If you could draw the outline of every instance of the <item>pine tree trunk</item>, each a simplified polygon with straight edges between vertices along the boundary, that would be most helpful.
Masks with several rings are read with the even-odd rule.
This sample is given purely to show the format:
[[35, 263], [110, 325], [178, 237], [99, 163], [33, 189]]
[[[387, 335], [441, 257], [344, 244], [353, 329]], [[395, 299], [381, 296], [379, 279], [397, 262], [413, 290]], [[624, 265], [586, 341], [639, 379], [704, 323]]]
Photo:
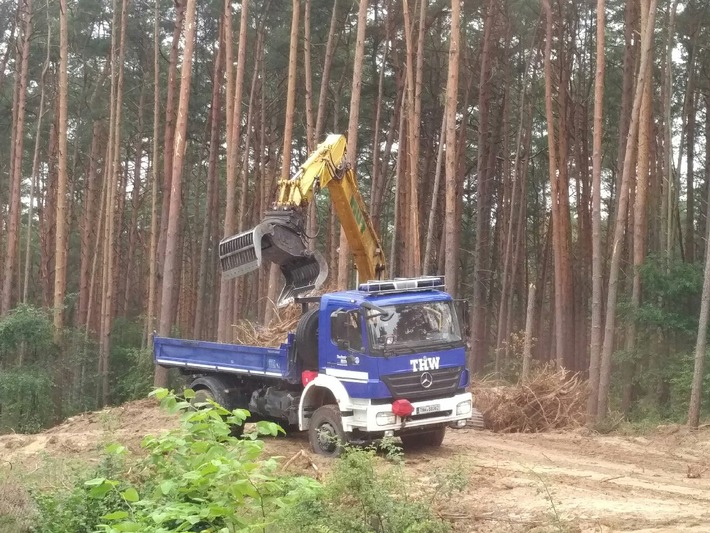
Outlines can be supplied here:
[[[287, 180], [290, 175], [293, 129], [295, 118], [296, 82], [297, 74], [298, 52], [299, 19], [300, 11], [300, 0], [292, 0], [292, 19], [290, 39], [289, 61], [287, 95], [282, 154], [282, 163], [280, 179]], [[264, 323], [269, 324], [275, 315], [274, 304], [278, 290], [279, 267], [273, 263], [270, 267], [268, 286], [268, 295]]]
[[[666, 48], [666, 56], [665, 60], [666, 70], [662, 89], [664, 116], [664, 132], [666, 183], [666, 211], [664, 215], [666, 224], [665, 231], [665, 250], [668, 261], [673, 256], [673, 214], [675, 210], [674, 199], [677, 193], [675, 189], [675, 179], [673, 171], [673, 152], [672, 139], [673, 135], [672, 112], [672, 88], [673, 78], [672, 67], [673, 63], [672, 54], [674, 47], [674, 29], [678, 0], [674, 0], [670, 10]], [[680, 149], [682, 153], [683, 142], [681, 138]]]
[[[100, 405], [108, 404], [110, 394], [109, 385], [109, 365], [111, 332], [113, 324], [115, 288], [115, 262], [116, 256], [114, 246], [116, 239], [116, 219], [121, 210], [116, 208], [121, 160], [120, 153], [124, 71], [125, 46], [128, 0], [122, 0], [117, 56], [113, 53], [112, 61], [117, 63], [119, 75], [115, 76], [115, 65], [111, 67], [114, 98], [111, 99], [113, 106], [109, 142], [110, 154], [105, 163], [110, 168], [107, 172], [105, 236], [104, 240], [101, 319], [99, 341], [99, 373], [101, 377], [101, 390]], [[117, 1], [114, 0], [114, 22], [116, 17]], [[115, 24], [112, 39], [112, 50], [114, 50]]]
[[592, 172], [592, 293], [591, 316], [591, 341], [589, 371], [589, 392], [587, 410], [588, 417], [593, 420], [596, 415], [599, 391], [599, 367], [601, 354], [602, 336], [602, 296], [603, 284], [601, 226], [601, 180], [603, 121], [603, 105], [605, 66], [605, 0], [597, 0], [596, 65], [594, 102]]
[[[163, 272], [163, 282], [161, 298], [161, 309], [167, 311], [175, 306], [173, 287], [179, 280], [178, 271], [180, 218], [183, 162], [186, 148], [186, 137], [192, 69], [192, 60], [196, 34], [195, 21], [196, 0], [186, 0], [185, 29], [185, 37], [181, 71], [181, 78], [177, 116], [175, 142], [173, 156], [172, 174], [166, 246], [166, 251]], [[173, 325], [171, 314], [167, 312], [160, 312], [159, 335], [168, 336]], [[167, 383], [167, 368], [155, 366], [154, 386], [165, 387]]]
[[[478, 137], [476, 239], [474, 254], [472, 331], [473, 370], [480, 366], [486, 352], [486, 296], [488, 279], [490, 224], [490, 188], [488, 172], [489, 154], [492, 150], [489, 146], [490, 84], [491, 86], [490, 74], [493, 16], [494, 3], [490, 1], [486, 5], [479, 83], [479, 133]], [[446, 260], [448, 290], [457, 286], [457, 271], [452, 281], [448, 273], [450, 261], [455, 261], [458, 269], [458, 256], [455, 235], [458, 217], [453, 216], [451, 237], [447, 230], [447, 252], [453, 256]], [[455, 115], [449, 115], [448, 120], [455, 120]]]
[[455, 246], [450, 245], [456, 241], [456, 227], [459, 222], [456, 217], [457, 205], [457, 199], [456, 190], [458, 186], [458, 180], [456, 150], [457, 141], [456, 130], [456, 119], [458, 103], [460, 29], [461, 8], [459, 0], [451, 0], [451, 29], [449, 46], [445, 112], [446, 120], [445, 177], [445, 203], [444, 226], [446, 248], [444, 273], [449, 292], [456, 296], [455, 290], [458, 285], [458, 251]]
[[523, 357], [523, 361], [521, 375], [521, 382], [527, 381], [530, 371], [530, 367], [532, 356], [532, 337], [534, 317], [535, 297], [535, 286], [532, 282], [529, 286], [524, 340]]
[[[307, 149], [309, 153], [313, 151], [317, 142], [314, 135], [315, 129], [313, 110], [313, 88], [311, 58], [311, 0], [305, 0], [304, 5], [304, 75], [305, 93], [306, 137]], [[314, 201], [311, 205], [315, 205]]]
[[[242, 214], [236, 212], [237, 180], [237, 165], [241, 135], [241, 108], [245, 67], [248, 8], [248, 0], [242, 3], [239, 33], [239, 41], [237, 55], [237, 72], [233, 82], [229, 81], [230, 86], [227, 91], [227, 135], [228, 139], [226, 189], [226, 205], [223, 238], [231, 237], [237, 230], [242, 218]], [[231, 327], [235, 299], [239, 297], [236, 293], [237, 281], [221, 279], [218, 323], [218, 339], [221, 343], [231, 339]], [[233, 70], [230, 62], [231, 58], [231, 13], [225, 26], [226, 30], [226, 55], [227, 65], [226, 72], [229, 79]], [[226, 5], [225, 10], [231, 9], [231, 5]], [[232, 86], [233, 94], [229, 93]]]
[[[694, 362], [694, 368], [688, 414], [688, 425], [692, 428], [697, 429], [699, 424], [702, 395], [702, 389], [704, 374], [704, 362], [706, 357], [707, 331], [710, 318], [710, 246], [706, 245], [704, 279], [696, 344]], [[710, 224], [707, 224], [706, 243], [710, 240]], [[707, 217], [710, 219], [710, 196], [707, 203], [708, 209]]]
[[[640, 109], [636, 171], [637, 172], [636, 189], [632, 212], [634, 216], [633, 255], [633, 274], [631, 304], [632, 313], [627, 332], [625, 351], [629, 354], [633, 354], [636, 346], [636, 322], [634, 318], [639, 309], [641, 301], [641, 274], [640, 270], [645, 258], [647, 217], [647, 196], [650, 166], [649, 159], [649, 141], [651, 132], [652, 110], [652, 93], [651, 82], [652, 50], [649, 54], [648, 70], [644, 75], [646, 80], [644, 87]], [[630, 412], [632, 397], [632, 383], [635, 372], [635, 364], [627, 360], [622, 371], [624, 379], [622, 386], [622, 412], [626, 415]], [[648, 13], [647, 6], [641, 4], [641, 41], [645, 37], [643, 32], [649, 31], [647, 24]]]
[[[170, 196], [172, 189], [172, 163], [174, 146], [175, 124], [175, 95], [177, 83], [177, 68], [179, 45], [185, 18], [186, 0], [174, 0], [176, 11], [172, 37], [172, 43], [169, 57], [167, 77], [167, 90], [165, 108], [165, 117], [163, 137], [163, 170], [161, 212], [159, 221], [160, 225], [157, 259], [158, 284], [157, 291], [162, 294], [162, 274], [164, 267], [168, 222], [168, 217], [171, 201]], [[158, 298], [157, 315], [161, 315], [160, 298]]]
[[146, 312], [146, 325], [144, 333], [144, 345], [153, 344], [149, 341], [153, 330], [155, 318], [157, 274], [158, 239], [159, 223], [158, 218], [159, 144], [160, 78], [159, 64], [160, 50], [159, 11], [159, 0], [155, 0], [154, 9], [154, 26], [153, 83], [154, 100], [153, 105], [153, 134], [151, 156], [151, 223], [150, 228], [148, 292]]
[[138, 106], [137, 129], [135, 144], [134, 163], [134, 172], [131, 196], [131, 216], [129, 226], [128, 244], [126, 254], [126, 270], [127, 276], [124, 277], [125, 283], [123, 301], [123, 312], [127, 315], [130, 309], [130, 299], [132, 286], [132, 282], [140, 283], [140, 278], [139, 273], [134, 262], [136, 243], [138, 236], [138, 226], [139, 198], [142, 185], [141, 181], [143, 153], [144, 114], [147, 80], [141, 84], [141, 88]]
[[[232, 140], [233, 146], [232, 157], [234, 158], [235, 172], [237, 168], [236, 166], [239, 160], [239, 149], [241, 145], [241, 123], [242, 101], [245, 71], [246, 55], [246, 42], [248, 23], [248, 0], [242, 0], [241, 10], [237, 64], [237, 68], [235, 84], [234, 105], [233, 111], [234, 115], [232, 125]], [[244, 217], [245, 201], [247, 193], [247, 176], [243, 172], [240, 178], [239, 189], [238, 194], [240, 201], [237, 217], [237, 230], [242, 232], [244, 223]], [[235, 300], [239, 299], [240, 295], [235, 295]]]
[[226, 41], [224, 33], [224, 26], [220, 24], [220, 41], [214, 61], [212, 84], [212, 94], [209, 120], [210, 124], [209, 150], [207, 176], [206, 208], [203, 223], [200, 250], [199, 266], [193, 334], [193, 338], [204, 338], [204, 326], [206, 297], [207, 271], [212, 270], [208, 266], [208, 257], [210, 242], [210, 230], [214, 212], [216, 208], [215, 201], [219, 166], [220, 132], [222, 111], [221, 94], [221, 86], [224, 75], [224, 52]]
[[[368, 0], [359, 0], [359, 7], [352, 82], [351, 97], [349, 111], [348, 131], [347, 138], [348, 142], [347, 163], [351, 168], [356, 169], [358, 141], [357, 135], [359, 124], [361, 90], [363, 69]], [[351, 259], [350, 247], [345, 234], [341, 227], [338, 261], [337, 287], [342, 290], [348, 287]]]
[[645, 38], [641, 44], [641, 57], [638, 78], [635, 91], [625, 157], [618, 202], [609, 275], [604, 338], [600, 362], [599, 398], [596, 416], [602, 418], [606, 416], [608, 407], [608, 398], [611, 376], [612, 353], [614, 348], [615, 321], [620, 264], [628, 200], [628, 189], [633, 163], [632, 158], [633, 146], [638, 136], [640, 108], [645, 84], [651, 81], [647, 79], [648, 69], [648, 60], [651, 50], [656, 7], [656, 0], [649, 0], [647, 27], [643, 34]]
[[32, 5], [31, 0], [19, 0], [19, 5], [22, 21], [22, 41], [20, 55], [20, 63], [17, 68], [18, 86], [16, 108], [16, 118], [15, 129], [12, 136], [13, 140], [12, 156], [13, 157], [10, 198], [9, 221], [7, 233], [7, 243], [5, 255], [3, 282], [0, 305], [0, 316], [7, 314], [13, 302], [13, 289], [17, 266], [18, 246], [20, 234], [21, 189], [22, 179], [22, 164], [27, 86], [30, 45], [30, 38], [32, 31]]
[[45, 111], [46, 82], [46, 78], [50, 63], [51, 53], [51, 24], [47, 23], [47, 29], [46, 56], [40, 79], [40, 101], [35, 131], [35, 141], [29, 198], [27, 233], [25, 252], [24, 277], [23, 282], [22, 302], [26, 304], [28, 300], [31, 257], [33, 224], [35, 200], [35, 196], [39, 190], [39, 158], [42, 123]]
[[[91, 248], [96, 239], [97, 217], [96, 210], [99, 150], [101, 130], [101, 122], [97, 120], [93, 124], [92, 140], [83, 206], [83, 214], [81, 226], [81, 250], [79, 296], [79, 310], [77, 320], [77, 325], [86, 325], [89, 302], [89, 286], [92, 260], [97, 250]], [[99, 212], [98, 217], [102, 216]]]
[[66, 202], [67, 180], [67, 134], [68, 116], [67, 112], [68, 96], [68, 57], [67, 0], [60, 0], [60, 42], [59, 77], [59, 109], [57, 146], [58, 154], [58, 172], [56, 210], [55, 263], [54, 276], [54, 319], [55, 341], [58, 345], [62, 338], [62, 330], [64, 326], [64, 300], [66, 288], [67, 248], [67, 223]]
[[[686, 209], [685, 261], [692, 264], [695, 260], [695, 201], [694, 166], [696, 135], [696, 98], [694, 88], [691, 86], [688, 91], [689, 95], [687, 114], [687, 137], [686, 180], [686, 199], [687, 197]], [[694, 66], [691, 53], [689, 53], [689, 69], [694, 72]], [[689, 86], [694, 80], [694, 76], [690, 75], [688, 79]]]
[[421, 92], [423, 61], [423, 54], [424, 26], [427, 0], [420, 0], [421, 10], [416, 55], [413, 48], [413, 30], [410, 18], [408, 0], [403, 0], [404, 31], [407, 54], [406, 56], [407, 92], [406, 102], [408, 133], [408, 179], [406, 180], [408, 191], [406, 238], [408, 245], [404, 250], [406, 256], [405, 263], [405, 275], [414, 276], [418, 274], [421, 269], [421, 262], [419, 227], [419, 171]]
[[434, 248], [433, 244], [434, 236], [434, 228], [438, 203], [443, 156], [443, 151], [446, 132], [446, 112], [443, 115], [436, 161], [435, 166], [435, 173], [432, 191], [432, 199], [428, 216], [424, 258], [422, 273], [428, 276], [431, 272], [431, 267], [433, 260], [432, 256]]
[[40, 258], [41, 302], [44, 307], [51, 308], [53, 304], [54, 272], [56, 237], [57, 171], [57, 125], [59, 105], [54, 105], [54, 119], [50, 124], [48, 155], [48, 170], [43, 185], [44, 193], [44, 203], [41, 207]]
[[337, 17], [339, 0], [333, 0], [333, 7], [331, 17], [324, 58], [323, 70], [321, 79], [314, 137], [316, 143], [320, 142], [322, 136], [324, 132], [325, 122], [327, 115], [327, 102], [328, 90], [331, 73], [331, 68], [336, 46], [336, 33], [338, 26], [338, 19]]

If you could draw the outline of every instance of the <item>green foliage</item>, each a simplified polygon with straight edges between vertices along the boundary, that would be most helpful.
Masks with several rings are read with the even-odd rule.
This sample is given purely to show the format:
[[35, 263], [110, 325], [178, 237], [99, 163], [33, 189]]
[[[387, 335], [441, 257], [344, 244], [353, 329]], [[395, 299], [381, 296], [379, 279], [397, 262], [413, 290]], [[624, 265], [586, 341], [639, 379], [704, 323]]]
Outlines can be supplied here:
[[[243, 423], [249, 412], [242, 410], [228, 411], [214, 403], [192, 406], [189, 401], [195, 393], [186, 390], [184, 400], [161, 388], [154, 393], [164, 408], [180, 415], [181, 427], [160, 436], [147, 436], [142, 444], [149, 454], [137, 466], [99, 475], [86, 480], [67, 497], [61, 498], [51, 493], [37, 497], [41, 509], [51, 517], [45, 521], [51, 524], [53, 514], [60, 524], [65, 514], [74, 516], [79, 524], [91, 524], [90, 528], [39, 529], [43, 532], [76, 531], [135, 531], [148, 532], [191, 531], [243, 531], [266, 526], [283, 503], [281, 498], [287, 495], [292, 480], [275, 475], [276, 459], [262, 459], [263, 442], [256, 438], [260, 435], [277, 435], [281, 430], [274, 423], [258, 422], [255, 430], [242, 440], [231, 436], [231, 425]], [[109, 457], [121, 458], [127, 451], [122, 445], [112, 445], [107, 450]], [[299, 486], [317, 485], [315, 481], [307, 478], [299, 481]]]
[[212, 402], [193, 405], [194, 391], [187, 390], [181, 399], [163, 388], [153, 392], [165, 409], [179, 414], [182, 427], [159, 436], [147, 436], [141, 444], [149, 455], [132, 465], [126, 458], [126, 448], [119, 444], [109, 445], [105, 462], [89, 475], [82, 475], [72, 490], [41, 489], [33, 493], [38, 510], [36, 533], [73, 533], [138, 531], [148, 533], [166, 533], [182, 531], [221, 532], [249, 531], [276, 532], [296, 529], [306, 532], [367, 533], [444, 533], [450, 531], [447, 523], [435, 517], [430, 505], [439, 498], [448, 498], [467, 484], [467, 473], [459, 464], [450, 472], [443, 470], [435, 474], [426, 487], [417, 487], [418, 497], [412, 495], [412, 483], [404, 474], [400, 451], [386, 442], [387, 457], [393, 460], [385, 468], [373, 449], [349, 449], [343, 458], [334, 464], [334, 470], [324, 485], [309, 477], [277, 475], [277, 458], [263, 458], [264, 443], [257, 437], [261, 435], [275, 436], [284, 431], [271, 422], [256, 422], [256, 431], [249, 432], [241, 439], [232, 436], [232, 425], [243, 424], [249, 413], [243, 410], [229, 411]]
[[441, 475], [433, 480], [432, 491], [427, 498], [417, 499], [410, 493], [412, 482], [406, 478], [400, 460], [386, 467], [379, 464], [375, 451], [371, 449], [349, 448], [337, 463], [327, 482], [322, 486], [297, 486], [294, 497], [288, 500], [290, 505], [282, 511], [277, 530], [282, 531], [299, 530], [305, 533], [442, 533], [450, 531], [449, 525], [435, 516], [430, 503], [438, 496], [446, 497], [465, 486], [466, 480], [461, 477], [462, 470], [458, 470], [456, 476]]
[[[683, 420], [687, 414], [687, 407], [693, 370], [693, 352], [697, 335], [700, 298], [702, 292], [703, 276], [702, 265], [675, 260], [669, 262], [663, 257], [650, 256], [640, 270], [645, 299], [635, 312], [626, 301], [619, 306], [619, 313], [626, 322], [635, 321], [637, 330], [637, 341], [635, 351], [619, 350], [613, 355], [616, 364], [632, 364], [634, 369], [632, 381], [634, 403], [630, 414], [632, 422], [646, 418], [660, 422], [664, 420]], [[621, 372], [614, 372], [614, 397], [621, 398]], [[705, 400], [710, 400], [710, 380], [705, 381]]]
[[39, 431], [51, 421], [53, 412], [51, 399], [52, 387], [52, 382], [48, 373], [44, 369], [33, 367], [26, 367], [21, 369], [0, 372], [0, 434], [9, 431], [25, 433], [30, 433]]
[[53, 328], [51, 318], [46, 310], [22, 304], [12, 310], [0, 320], [0, 367], [12, 365], [21, 358], [25, 361], [32, 361], [46, 358], [47, 354], [54, 351], [53, 340]]
[[153, 385], [153, 371], [154, 365], [152, 352], [150, 349], [132, 348], [123, 348], [120, 357], [115, 357], [111, 362], [115, 364], [117, 368], [123, 371], [116, 379], [116, 384], [112, 391], [114, 399], [119, 403], [144, 397], [149, 393]]
[[123, 499], [116, 493], [106, 494], [104, 498], [94, 498], [94, 489], [90, 480], [111, 478], [123, 470], [124, 465], [120, 454], [115, 453], [107, 456], [98, 467], [89, 471], [80, 472], [73, 487], [69, 490], [48, 490], [45, 486], [31, 491], [37, 508], [35, 528], [32, 530], [36, 533], [93, 533], [102, 522], [104, 515], [117, 509], [123, 509], [127, 507]]

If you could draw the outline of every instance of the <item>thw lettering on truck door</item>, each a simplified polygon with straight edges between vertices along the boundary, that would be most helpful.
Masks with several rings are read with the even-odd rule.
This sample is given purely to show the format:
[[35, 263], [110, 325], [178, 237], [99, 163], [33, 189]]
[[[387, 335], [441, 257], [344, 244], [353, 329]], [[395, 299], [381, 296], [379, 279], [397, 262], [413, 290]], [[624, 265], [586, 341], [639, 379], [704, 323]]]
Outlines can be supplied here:
[[440, 363], [440, 357], [423, 357], [425, 358], [414, 359], [410, 361], [412, 367], [412, 371], [417, 372], [433, 370], [439, 369]]

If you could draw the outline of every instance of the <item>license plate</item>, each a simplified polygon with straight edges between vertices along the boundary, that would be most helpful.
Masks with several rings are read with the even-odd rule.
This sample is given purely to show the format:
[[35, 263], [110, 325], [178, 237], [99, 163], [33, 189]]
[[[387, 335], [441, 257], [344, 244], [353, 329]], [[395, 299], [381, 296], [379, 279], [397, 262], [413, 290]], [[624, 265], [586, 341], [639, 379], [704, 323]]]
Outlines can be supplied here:
[[416, 410], [416, 414], [423, 414], [440, 411], [441, 409], [440, 404], [431, 404], [433, 405], [422, 406], [417, 408]]

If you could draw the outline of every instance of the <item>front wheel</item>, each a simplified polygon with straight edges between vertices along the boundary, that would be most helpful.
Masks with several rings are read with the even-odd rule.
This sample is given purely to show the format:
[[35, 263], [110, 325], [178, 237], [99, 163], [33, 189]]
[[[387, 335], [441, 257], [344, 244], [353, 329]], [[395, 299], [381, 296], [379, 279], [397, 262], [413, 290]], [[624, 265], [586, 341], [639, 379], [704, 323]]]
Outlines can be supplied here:
[[405, 449], [415, 449], [425, 447], [439, 447], [442, 445], [446, 431], [446, 426], [442, 426], [431, 431], [419, 433], [407, 434], [400, 436]]
[[333, 405], [326, 405], [317, 409], [313, 414], [310, 420], [308, 432], [310, 446], [315, 453], [329, 457], [338, 457], [342, 452], [347, 440], [342, 424], [342, 420], [340, 412], [337, 406]]

